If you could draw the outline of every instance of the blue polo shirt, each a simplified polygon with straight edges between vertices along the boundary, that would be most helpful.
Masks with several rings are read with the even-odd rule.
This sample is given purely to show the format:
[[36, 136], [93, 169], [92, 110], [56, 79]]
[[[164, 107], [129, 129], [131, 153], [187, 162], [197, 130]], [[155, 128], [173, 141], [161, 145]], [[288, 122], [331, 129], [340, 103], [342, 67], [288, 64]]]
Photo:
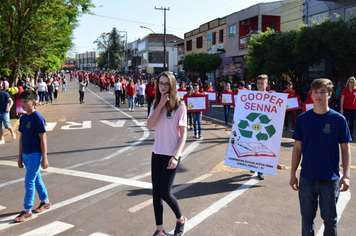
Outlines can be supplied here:
[[311, 179], [326, 180], [337, 180], [340, 178], [339, 173], [339, 144], [352, 141], [352, 140], [346, 120], [341, 114], [331, 109], [326, 113], [321, 115], [315, 113], [312, 109], [298, 116], [294, 132], [292, 138], [302, 142], [302, 159], [300, 176]]
[[39, 136], [40, 133], [46, 132], [45, 125], [45, 121], [41, 114], [36, 111], [30, 115], [24, 114], [20, 119], [19, 131], [22, 133], [22, 152], [26, 154], [29, 154], [37, 152], [37, 153], [41, 153], [40, 137]]
[[0, 113], [4, 113], [5, 112], [7, 107], [8, 107], [8, 101], [11, 97], [10, 96], [7, 92], [3, 91], [0, 90]]

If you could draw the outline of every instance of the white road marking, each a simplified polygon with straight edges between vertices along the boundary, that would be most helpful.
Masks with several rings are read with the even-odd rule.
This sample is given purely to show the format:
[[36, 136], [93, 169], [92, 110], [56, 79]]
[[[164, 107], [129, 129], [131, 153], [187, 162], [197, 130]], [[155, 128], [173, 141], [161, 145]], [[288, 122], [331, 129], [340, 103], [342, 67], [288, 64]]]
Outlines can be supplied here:
[[[340, 195], [337, 204], [337, 208], [338, 222], [341, 218], [341, 216], [343, 212], [351, 198], [351, 193], [349, 189], [348, 191], [344, 192], [340, 192]], [[317, 234], [317, 236], [322, 236], [324, 231], [324, 225], [323, 223], [319, 230]]]
[[47, 122], [46, 125], [46, 132], [51, 131], [53, 130], [57, 123], [58, 122]]
[[[193, 185], [194, 184], [199, 182], [211, 176], [213, 174], [206, 174], [201, 176], [185, 184], [183, 184], [177, 187], [172, 189], [172, 192], [173, 194], [183, 190]], [[152, 205], [153, 201], [151, 197], [150, 199], [137, 205], [132, 207], [128, 209], [129, 212], [134, 213], [148, 206]]]
[[[47, 169], [41, 171], [47, 172], [66, 175], [91, 179], [108, 182], [117, 183], [125, 185], [138, 187], [147, 189], [151, 189], [153, 184], [141, 181], [131, 180], [123, 178], [110, 176], [80, 171], [64, 169], [54, 167], [50, 167]], [[12, 161], [0, 161], [0, 164], [3, 165], [13, 166], [17, 166], [17, 163]]]
[[[8, 228], [12, 226], [19, 225], [19, 223], [15, 223], [14, 224], [13, 219], [18, 216], [20, 212], [14, 215], [9, 216], [5, 218], [2, 218], [0, 221], [0, 231], [4, 229]], [[37, 214], [33, 214], [33, 215], [32, 219], [29, 220], [31, 220], [37, 218]]]
[[3, 210], [7, 208], [5, 206], [1, 206], [0, 204], [0, 210]]
[[106, 120], [100, 120], [100, 122], [101, 122], [108, 125], [112, 127], [123, 127], [126, 121], [127, 120], [119, 120], [115, 122], [113, 122]]
[[71, 122], [64, 122], [70, 124], [68, 125], [62, 126], [61, 129], [64, 130], [69, 130], [86, 129], [90, 129], [91, 127], [91, 121], [83, 121], [83, 123]]
[[53, 236], [70, 229], [74, 227], [74, 225], [58, 221], [56, 221], [54, 222], [49, 224], [38, 228], [24, 234], [20, 235], [21, 236]]
[[[201, 212], [194, 217], [190, 219], [188, 219], [188, 223], [185, 227], [185, 232], [187, 232], [191, 229], [195, 227], [210, 216], [217, 212], [222, 208], [239, 196], [241, 195], [247, 190], [255, 184], [259, 182], [255, 176], [256, 176], [256, 174], [251, 177], [251, 179], [241, 186], [229, 194], [218, 201], [214, 203], [206, 209]], [[174, 233], [174, 230], [172, 230], [172, 231], [168, 233]]]
[[91, 236], [111, 236], [109, 235], [104, 233], [98, 232], [88, 235]]

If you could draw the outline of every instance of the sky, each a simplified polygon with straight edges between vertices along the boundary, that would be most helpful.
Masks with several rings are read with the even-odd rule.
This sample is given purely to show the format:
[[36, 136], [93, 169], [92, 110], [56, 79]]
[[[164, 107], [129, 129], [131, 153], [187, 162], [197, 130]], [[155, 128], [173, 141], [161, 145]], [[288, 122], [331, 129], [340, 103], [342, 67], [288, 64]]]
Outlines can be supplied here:
[[[261, 0], [130, 0], [92, 0], [96, 7], [92, 11], [95, 15], [84, 14], [79, 19], [79, 25], [74, 31], [74, 37], [73, 42], [75, 46], [72, 50], [71, 54], [80, 53], [96, 50], [96, 44], [93, 43], [102, 33], [111, 32], [114, 27], [119, 31], [126, 31], [128, 43], [132, 42], [139, 38], [143, 38], [150, 33], [163, 33], [164, 29], [164, 10], [155, 10], [155, 7], [160, 8], [170, 8], [166, 12], [166, 33], [175, 35], [183, 39], [185, 33], [198, 28], [201, 25], [214, 19], [221, 18], [261, 2], [272, 2], [277, 0], [269, 0], [265, 1]], [[144, 26], [150, 28], [151, 30], [139, 27]]]

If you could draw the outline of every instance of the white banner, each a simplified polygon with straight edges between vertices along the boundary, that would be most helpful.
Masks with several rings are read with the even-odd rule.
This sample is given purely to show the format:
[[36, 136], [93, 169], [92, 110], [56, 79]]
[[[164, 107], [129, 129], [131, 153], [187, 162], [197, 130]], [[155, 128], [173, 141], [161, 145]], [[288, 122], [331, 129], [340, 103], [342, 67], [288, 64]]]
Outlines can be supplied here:
[[256, 91], [239, 90], [239, 94], [235, 96], [235, 102], [234, 123], [231, 132], [225, 160], [225, 165], [251, 170], [271, 174], [276, 174], [282, 134], [288, 94], [278, 93], [272, 93]]

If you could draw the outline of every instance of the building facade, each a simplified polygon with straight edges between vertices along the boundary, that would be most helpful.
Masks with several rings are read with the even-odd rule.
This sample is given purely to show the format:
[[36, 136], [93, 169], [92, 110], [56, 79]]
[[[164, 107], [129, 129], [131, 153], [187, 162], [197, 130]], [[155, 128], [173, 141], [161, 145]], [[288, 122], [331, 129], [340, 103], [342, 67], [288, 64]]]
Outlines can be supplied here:
[[96, 59], [99, 58], [99, 53], [94, 51], [90, 51], [92, 52], [88, 52], [77, 54], [76, 55], [76, 64], [80, 69], [81, 70], [96, 70], [97, 68], [97, 66]]
[[[131, 54], [135, 58], [137, 66], [135, 68], [135, 72], [148, 73], [153, 74], [157, 74], [161, 73], [164, 69], [164, 59], [163, 34], [150, 34], [140, 40], [137, 40], [137, 47], [133, 44], [130, 50]], [[171, 34], [166, 34], [166, 47], [165, 45], [166, 53], [166, 70], [173, 72], [178, 74], [179, 70], [178, 62], [180, 59], [179, 54], [180, 56], [182, 50], [177, 45], [183, 42], [183, 39]], [[131, 59], [131, 67], [133, 68], [132, 64], [134, 59]]]
[[[200, 53], [217, 54], [221, 57], [223, 61], [230, 60], [225, 56], [225, 52], [226, 22], [226, 18], [219, 18], [206, 23], [200, 26], [200, 27], [184, 34], [184, 55], [188, 55], [192, 53]], [[220, 77], [222, 72], [221, 67], [216, 72], [209, 75], [209, 80], [213, 80], [216, 77]]]

